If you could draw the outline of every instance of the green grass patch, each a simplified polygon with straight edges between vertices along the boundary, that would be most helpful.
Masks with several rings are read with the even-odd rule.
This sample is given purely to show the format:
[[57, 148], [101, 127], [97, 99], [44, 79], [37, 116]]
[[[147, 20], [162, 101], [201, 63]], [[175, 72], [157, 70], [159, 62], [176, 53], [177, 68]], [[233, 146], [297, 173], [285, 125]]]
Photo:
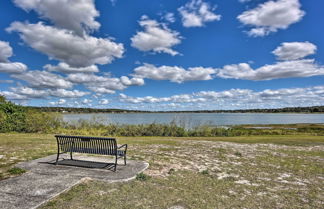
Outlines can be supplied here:
[[9, 173], [12, 175], [18, 175], [22, 174], [26, 172], [26, 170], [19, 168], [16, 167], [9, 169], [8, 172]]

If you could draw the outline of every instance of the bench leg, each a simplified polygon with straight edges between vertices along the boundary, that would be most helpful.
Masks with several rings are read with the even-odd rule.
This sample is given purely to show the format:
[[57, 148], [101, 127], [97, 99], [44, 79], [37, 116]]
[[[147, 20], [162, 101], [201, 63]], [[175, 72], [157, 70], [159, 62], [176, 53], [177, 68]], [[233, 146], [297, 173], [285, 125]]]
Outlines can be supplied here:
[[117, 162], [118, 158], [116, 154], [115, 159], [114, 172], [116, 172], [117, 164]]
[[71, 151], [70, 154], [70, 159], [73, 160], [72, 153]]
[[58, 151], [56, 161], [55, 165], [59, 164], [58, 163], [59, 157], [59, 153]]
[[124, 165], [126, 165], [126, 155], [124, 155]]

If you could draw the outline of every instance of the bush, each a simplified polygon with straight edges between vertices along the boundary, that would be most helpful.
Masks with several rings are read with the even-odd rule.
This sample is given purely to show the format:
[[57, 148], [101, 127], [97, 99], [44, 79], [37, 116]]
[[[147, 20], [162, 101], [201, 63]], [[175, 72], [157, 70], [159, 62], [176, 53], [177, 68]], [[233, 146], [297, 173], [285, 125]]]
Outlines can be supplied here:
[[44, 133], [53, 132], [53, 131], [58, 129], [62, 123], [63, 122], [61, 118], [58, 114], [52, 113], [48, 113], [40, 112], [33, 110], [28, 110], [26, 116], [26, 130], [24, 131], [31, 133], [40, 132]]
[[44, 132], [42, 133], [52, 132], [60, 127], [63, 123], [59, 115], [50, 113], [45, 113], [35, 110], [31, 108], [24, 107], [5, 100], [4, 96], [0, 96], [0, 132]]
[[0, 132], [14, 132], [12, 131], [20, 132], [24, 132], [26, 128], [26, 108], [23, 107], [10, 102], [5, 101], [1, 101], [3, 102], [0, 102]]

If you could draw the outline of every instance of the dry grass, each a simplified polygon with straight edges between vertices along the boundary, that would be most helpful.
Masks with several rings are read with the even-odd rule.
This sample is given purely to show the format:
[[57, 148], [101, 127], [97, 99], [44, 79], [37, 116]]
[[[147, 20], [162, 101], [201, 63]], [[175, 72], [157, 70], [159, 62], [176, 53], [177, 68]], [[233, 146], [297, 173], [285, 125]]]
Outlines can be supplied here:
[[[159, 137], [125, 138], [119, 138], [119, 143], [129, 143], [129, 156], [133, 159], [146, 159], [150, 164], [150, 168], [143, 173], [151, 177], [143, 181], [137, 180], [131, 182], [110, 184], [97, 181], [87, 181], [74, 187], [69, 191], [64, 193], [47, 204], [43, 208], [193, 208], [321, 208], [324, 203], [324, 136], [262, 136], [260, 137], [204, 138], [163, 138]], [[0, 161], [5, 166], [0, 169], [11, 168], [13, 163], [20, 161], [55, 153], [55, 141], [52, 135], [2, 134], [0, 138], [0, 149], [3, 156]], [[8, 164], [6, 159], [12, 159], [13, 157], [17, 158]]]

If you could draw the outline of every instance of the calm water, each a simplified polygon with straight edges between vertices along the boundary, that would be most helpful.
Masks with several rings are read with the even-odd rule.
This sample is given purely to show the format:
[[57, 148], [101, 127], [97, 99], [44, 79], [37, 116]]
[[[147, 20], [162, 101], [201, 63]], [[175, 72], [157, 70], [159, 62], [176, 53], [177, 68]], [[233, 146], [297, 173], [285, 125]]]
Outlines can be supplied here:
[[99, 122], [105, 124], [143, 124], [158, 123], [162, 124], [169, 123], [173, 121], [179, 125], [189, 128], [201, 125], [215, 125], [219, 126], [245, 124], [282, 124], [305, 123], [324, 123], [324, 114], [287, 114], [255, 113], [119, 113], [117, 114], [105, 113], [99, 114], [63, 114], [63, 120], [70, 123], [77, 122], [79, 119]]

